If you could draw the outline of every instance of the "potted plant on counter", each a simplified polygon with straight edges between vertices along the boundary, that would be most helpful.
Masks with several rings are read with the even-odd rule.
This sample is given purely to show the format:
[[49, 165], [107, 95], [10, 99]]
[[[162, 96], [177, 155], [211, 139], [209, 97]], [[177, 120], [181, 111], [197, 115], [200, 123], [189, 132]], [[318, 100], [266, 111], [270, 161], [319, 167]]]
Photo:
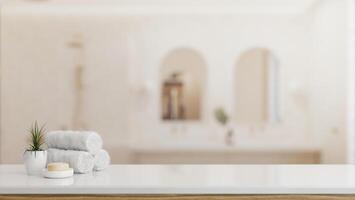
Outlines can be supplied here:
[[229, 121], [229, 117], [228, 115], [222, 107], [218, 107], [220, 108], [215, 109], [214, 114], [215, 118], [219, 124], [223, 125], [221, 126], [227, 129], [227, 131], [225, 135], [225, 144], [229, 146], [233, 145], [234, 143], [234, 132], [232, 128], [227, 128], [228, 123]]
[[31, 127], [29, 131], [30, 135], [30, 141], [29, 146], [25, 151], [23, 156], [24, 162], [26, 169], [28, 175], [39, 175], [46, 166], [47, 158], [47, 152], [42, 147], [44, 143], [44, 137], [45, 131], [44, 126], [39, 127], [37, 120]]

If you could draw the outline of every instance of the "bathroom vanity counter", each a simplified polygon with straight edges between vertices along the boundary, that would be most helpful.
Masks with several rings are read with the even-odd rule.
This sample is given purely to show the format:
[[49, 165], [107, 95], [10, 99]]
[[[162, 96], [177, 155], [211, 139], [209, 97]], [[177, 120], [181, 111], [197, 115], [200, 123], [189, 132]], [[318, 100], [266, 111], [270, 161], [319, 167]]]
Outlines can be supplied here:
[[281, 144], [275, 144], [265, 145], [249, 143], [242, 143], [235, 145], [229, 146], [222, 144], [217, 144], [191, 143], [183, 144], [166, 144], [146, 145], [140, 144], [131, 145], [130, 149], [131, 155], [131, 162], [136, 163], [169, 164], [187, 163], [188, 164], [241, 164], [245, 163], [254, 164], [272, 164], [276, 163], [280, 164], [316, 164], [320, 163], [320, 149], [313, 145]]
[[234, 152], [268, 152], [272, 153], [287, 152], [294, 152], [298, 153], [307, 152], [319, 152], [320, 148], [312, 144], [294, 144], [286, 143], [282, 144], [276, 143], [272, 143], [268, 145], [257, 143], [252, 143], [248, 142], [240, 143], [233, 145], [220, 144], [208, 143], [195, 143], [172, 143], [154, 144], [145, 145], [141, 143], [139, 145], [135, 143], [131, 144], [129, 147], [131, 151], [143, 153], [144, 152], [154, 153], [165, 152], [219, 152], [223, 153]]
[[107, 170], [90, 174], [75, 175], [73, 178], [61, 179], [48, 179], [38, 176], [27, 176], [23, 165], [0, 165], [0, 195], [48, 194], [57, 195], [63, 194], [70, 195], [104, 195], [261, 195], [284, 194], [297, 194], [302, 195], [311, 194], [334, 195], [355, 194], [355, 166], [347, 165], [227, 165], [112, 165]]

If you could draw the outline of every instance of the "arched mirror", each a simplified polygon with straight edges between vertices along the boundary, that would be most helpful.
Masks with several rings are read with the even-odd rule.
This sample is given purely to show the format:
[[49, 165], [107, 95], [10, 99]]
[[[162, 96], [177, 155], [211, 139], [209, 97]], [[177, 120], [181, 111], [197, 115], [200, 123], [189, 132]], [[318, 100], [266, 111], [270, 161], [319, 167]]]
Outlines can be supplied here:
[[193, 49], [189, 48], [180, 48], [170, 51], [163, 59], [160, 73], [161, 87], [161, 119], [166, 120], [197, 120], [201, 118], [201, 113], [203, 97], [203, 90], [205, 79], [206, 69], [206, 65], [204, 60], [200, 53]]
[[269, 122], [275, 122], [279, 121], [279, 68], [275, 58], [270, 50], [261, 48], [255, 48], [245, 52], [238, 58], [236, 69], [236, 80], [235, 84], [236, 91], [235, 110], [237, 122], [241, 124], [261, 124]]

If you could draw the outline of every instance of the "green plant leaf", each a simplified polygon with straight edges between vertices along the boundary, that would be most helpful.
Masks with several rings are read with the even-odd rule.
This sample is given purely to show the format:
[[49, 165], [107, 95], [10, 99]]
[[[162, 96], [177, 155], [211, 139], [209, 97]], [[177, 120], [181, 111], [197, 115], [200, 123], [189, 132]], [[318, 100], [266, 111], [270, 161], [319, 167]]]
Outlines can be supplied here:
[[214, 114], [216, 119], [220, 124], [225, 125], [228, 123], [229, 119], [229, 117], [225, 111], [222, 107], [215, 109]]
[[25, 150], [28, 151], [42, 151], [42, 148], [41, 148], [44, 143], [44, 135], [46, 131], [45, 129], [45, 125], [42, 125], [40, 128], [37, 122], [36, 120], [29, 130], [30, 136], [30, 141], [29, 148]]

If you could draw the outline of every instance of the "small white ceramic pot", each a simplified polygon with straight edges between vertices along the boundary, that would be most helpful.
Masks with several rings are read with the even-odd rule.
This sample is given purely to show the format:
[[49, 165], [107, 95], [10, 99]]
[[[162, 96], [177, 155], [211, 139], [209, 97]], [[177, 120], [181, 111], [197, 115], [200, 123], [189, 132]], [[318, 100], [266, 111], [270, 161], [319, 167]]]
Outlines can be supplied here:
[[43, 169], [46, 168], [47, 156], [47, 151], [26, 151], [23, 156], [24, 162], [26, 169], [28, 175], [39, 175], [41, 174]]

